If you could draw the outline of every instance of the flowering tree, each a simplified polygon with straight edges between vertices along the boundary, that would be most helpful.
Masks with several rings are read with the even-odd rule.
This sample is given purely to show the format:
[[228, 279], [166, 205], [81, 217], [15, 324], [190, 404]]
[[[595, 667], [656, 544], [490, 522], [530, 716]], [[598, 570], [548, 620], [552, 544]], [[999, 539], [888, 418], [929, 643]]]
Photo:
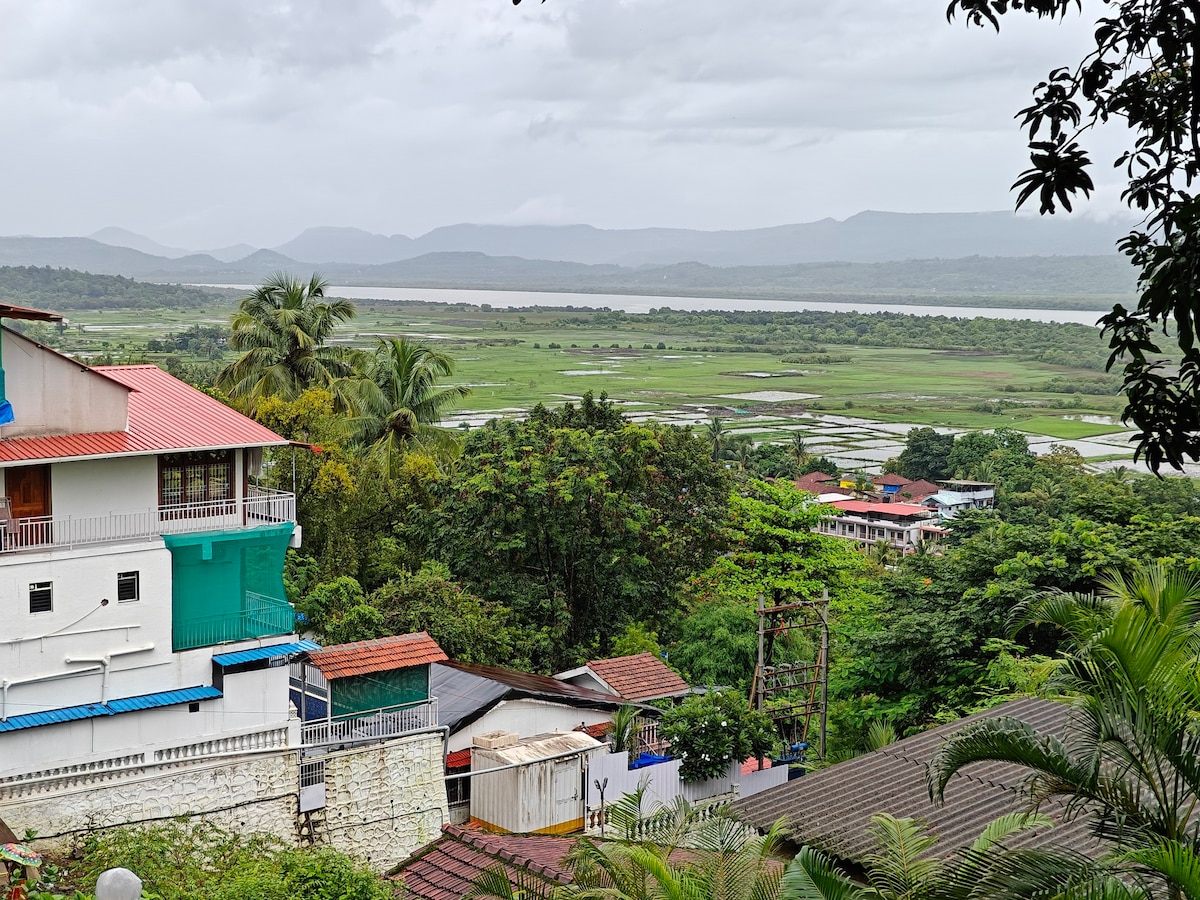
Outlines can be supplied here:
[[773, 724], [767, 715], [750, 709], [744, 697], [730, 690], [690, 697], [664, 714], [661, 732], [670, 742], [672, 754], [681, 760], [680, 776], [687, 783], [708, 780], [725, 774], [731, 762], [744, 760], [751, 756], [763, 757], [777, 745]]

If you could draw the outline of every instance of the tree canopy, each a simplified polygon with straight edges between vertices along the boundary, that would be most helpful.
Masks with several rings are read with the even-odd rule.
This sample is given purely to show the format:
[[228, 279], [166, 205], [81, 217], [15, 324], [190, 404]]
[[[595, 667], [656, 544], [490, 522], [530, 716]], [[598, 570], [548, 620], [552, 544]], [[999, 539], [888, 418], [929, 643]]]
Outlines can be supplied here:
[[[1092, 192], [1091, 159], [1081, 141], [1092, 128], [1115, 121], [1128, 127], [1129, 144], [1114, 162], [1128, 181], [1121, 198], [1144, 218], [1119, 245], [1139, 271], [1137, 307], [1129, 311], [1119, 304], [1101, 321], [1110, 340], [1109, 368], [1122, 364], [1127, 404], [1124, 418], [1138, 427], [1139, 452], [1156, 471], [1164, 463], [1179, 469], [1186, 458], [1200, 459], [1200, 346], [1196, 343], [1200, 316], [1200, 204], [1192, 186], [1200, 170], [1200, 4], [1189, 0], [1102, 0], [1094, 32], [1094, 46], [1077, 63], [1052, 70], [1033, 90], [1033, 102], [1017, 114], [1028, 135], [1031, 165], [1015, 182], [1018, 207], [1036, 196], [1042, 214], [1072, 209], [1072, 198]], [[999, 30], [1003, 15], [1023, 13], [1042, 19], [1061, 19], [1084, 6], [1079, 0], [950, 0], [946, 15]], [[1173, 352], [1163, 352], [1157, 332], [1176, 344]]]

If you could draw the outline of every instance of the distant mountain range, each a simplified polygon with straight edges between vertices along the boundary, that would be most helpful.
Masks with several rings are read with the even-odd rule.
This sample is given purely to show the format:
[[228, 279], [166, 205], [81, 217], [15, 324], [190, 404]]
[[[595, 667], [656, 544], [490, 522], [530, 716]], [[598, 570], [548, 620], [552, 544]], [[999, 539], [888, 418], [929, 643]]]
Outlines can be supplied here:
[[[308, 229], [295, 238], [270, 250], [292, 261], [311, 264], [380, 265], [434, 253], [463, 252], [595, 265], [658, 266], [692, 262], [721, 267], [783, 265], [807, 262], [875, 262], [932, 258], [1107, 255], [1114, 252], [1115, 241], [1128, 229], [1122, 224], [1075, 218], [1017, 216], [1007, 212], [909, 214], [866, 211], [842, 221], [826, 219], [815, 222], [738, 231], [707, 231], [661, 228], [606, 230], [586, 225], [554, 226], [457, 225], [439, 228], [419, 237], [374, 234], [355, 228], [320, 227]], [[206, 256], [226, 264], [245, 259], [255, 251], [246, 244], [201, 252], [169, 247], [123, 229], [110, 226], [90, 236], [98, 242], [168, 259], [187, 260], [188, 270]]]
[[1036, 219], [1004, 213], [904, 214], [865, 212], [840, 222], [834, 220], [745, 231], [702, 232], [679, 229], [602, 230], [587, 226], [450, 226], [416, 238], [376, 235], [349, 228], [313, 228], [275, 249], [255, 249], [242, 245], [200, 253], [167, 246], [123, 229], [107, 227], [87, 238], [0, 237], [0, 266], [49, 266], [163, 282], [249, 284], [281, 269], [305, 277], [318, 270], [335, 284], [374, 286], [451, 287], [742, 297], [812, 297], [815, 293], [1104, 297], [1130, 295], [1135, 285], [1132, 268], [1113, 248], [1124, 227], [1080, 219]]

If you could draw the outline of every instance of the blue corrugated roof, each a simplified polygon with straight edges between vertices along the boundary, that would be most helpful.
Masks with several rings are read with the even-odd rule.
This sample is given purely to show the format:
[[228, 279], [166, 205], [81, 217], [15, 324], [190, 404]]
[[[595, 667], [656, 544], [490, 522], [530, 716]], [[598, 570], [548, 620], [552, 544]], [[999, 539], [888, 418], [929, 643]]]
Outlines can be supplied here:
[[263, 659], [268, 659], [308, 651], [321, 649], [319, 644], [309, 640], [303, 640], [296, 642], [256, 648], [213, 656], [213, 662], [223, 666], [228, 666]]
[[211, 686], [200, 686], [109, 701], [107, 704], [87, 704], [10, 717], [0, 723], [0, 733], [47, 725], [173, 705], [188, 702], [220, 698], [223, 692]]
[[222, 692], [215, 687], [201, 686], [108, 701], [107, 705], [113, 714], [147, 709], [203, 700], [222, 698]]

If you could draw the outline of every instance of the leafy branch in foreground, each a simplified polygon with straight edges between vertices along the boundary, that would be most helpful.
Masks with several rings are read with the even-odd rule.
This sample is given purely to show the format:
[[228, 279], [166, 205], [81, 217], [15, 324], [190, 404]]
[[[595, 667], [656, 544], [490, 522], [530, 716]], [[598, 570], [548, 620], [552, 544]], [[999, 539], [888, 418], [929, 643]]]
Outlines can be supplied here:
[[[1164, 464], [1181, 469], [1185, 458], [1200, 459], [1200, 299], [1200, 200], [1192, 190], [1200, 168], [1200, 5], [1192, 0], [1103, 0], [1101, 6], [1111, 13], [1097, 17], [1093, 48], [1073, 67], [1056, 68], [1033, 89], [1033, 102], [1018, 114], [1029, 140], [1031, 165], [1016, 182], [1018, 208], [1036, 195], [1042, 214], [1053, 214], [1059, 205], [1070, 212], [1072, 197], [1089, 195], [1094, 187], [1089, 171], [1093, 163], [1079, 142], [1089, 130], [1116, 119], [1127, 126], [1132, 144], [1114, 162], [1128, 181], [1121, 198], [1144, 219], [1119, 245], [1139, 271], [1137, 308], [1130, 310], [1119, 304], [1101, 321], [1110, 340], [1109, 368], [1122, 363], [1127, 406], [1123, 417], [1138, 426], [1138, 452], [1156, 472]], [[970, 24], [999, 29], [1002, 15], [1020, 12], [1046, 19], [1060, 19], [1083, 6], [1080, 0], [950, 0], [947, 17], [962, 16]], [[1177, 352], [1174, 363], [1164, 358], [1155, 331], [1175, 341]]]

